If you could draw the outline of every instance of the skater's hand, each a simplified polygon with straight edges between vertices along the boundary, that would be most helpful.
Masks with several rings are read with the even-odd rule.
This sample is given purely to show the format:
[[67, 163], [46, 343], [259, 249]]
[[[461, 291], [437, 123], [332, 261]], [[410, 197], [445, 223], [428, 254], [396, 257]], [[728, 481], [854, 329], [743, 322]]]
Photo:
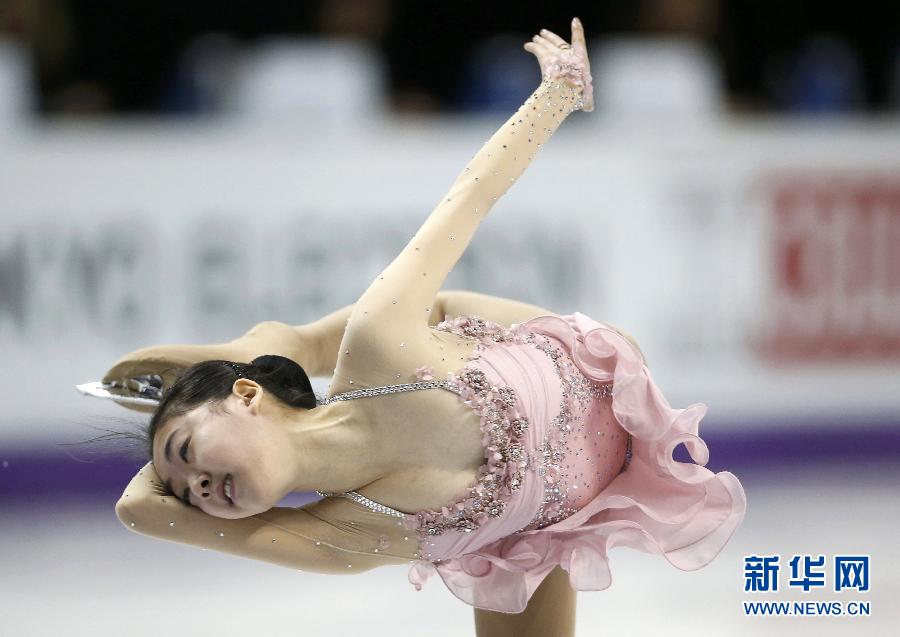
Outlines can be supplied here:
[[540, 33], [533, 37], [532, 41], [525, 44], [524, 48], [536, 56], [540, 65], [543, 80], [554, 79], [561, 79], [583, 89], [582, 99], [583, 103], [582, 110], [589, 112], [593, 110], [593, 89], [583, 27], [579, 19], [573, 18], [571, 32], [572, 42], [571, 46], [559, 36], [546, 29], [541, 29]]

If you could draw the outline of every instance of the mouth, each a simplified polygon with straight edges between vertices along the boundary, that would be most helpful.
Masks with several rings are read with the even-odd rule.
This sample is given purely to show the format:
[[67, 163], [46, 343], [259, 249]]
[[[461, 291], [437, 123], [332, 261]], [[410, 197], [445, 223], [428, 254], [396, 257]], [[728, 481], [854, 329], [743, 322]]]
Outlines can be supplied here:
[[233, 478], [231, 474], [227, 474], [224, 480], [220, 483], [218, 491], [223, 500], [227, 502], [231, 507], [235, 506], [234, 501], [236, 495]]

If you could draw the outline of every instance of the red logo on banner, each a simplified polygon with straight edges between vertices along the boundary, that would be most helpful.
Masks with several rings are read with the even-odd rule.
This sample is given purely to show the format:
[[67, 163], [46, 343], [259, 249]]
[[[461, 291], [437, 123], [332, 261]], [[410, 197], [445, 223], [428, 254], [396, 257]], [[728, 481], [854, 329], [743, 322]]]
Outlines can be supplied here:
[[758, 345], [765, 356], [778, 359], [888, 360], [900, 358], [900, 178], [870, 178], [834, 175], [818, 178], [779, 178], [768, 191], [767, 206], [769, 213], [770, 296], [771, 322]]

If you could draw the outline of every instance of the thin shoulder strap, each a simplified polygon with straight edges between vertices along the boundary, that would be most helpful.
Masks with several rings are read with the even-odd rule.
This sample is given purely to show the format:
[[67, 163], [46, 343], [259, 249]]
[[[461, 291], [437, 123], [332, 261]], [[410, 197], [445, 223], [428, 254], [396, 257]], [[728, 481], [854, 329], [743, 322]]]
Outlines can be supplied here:
[[357, 389], [319, 400], [317, 404], [325, 405], [338, 401], [349, 400], [362, 397], [379, 395], [400, 392], [436, 388], [441, 388], [458, 393], [456, 386], [449, 381], [443, 380], [431, 380], [418, 382]]
[[343, 497], [353, 500], [366, 507], [374, 511], [398, 517], [405, 517], [407, 514], [374, 501], [355, 491], [350, 491], [342, 493], [333, 492], [333, 493], [316, 490], [316, 493], [324, 497], [328, 497], [332, 496]]

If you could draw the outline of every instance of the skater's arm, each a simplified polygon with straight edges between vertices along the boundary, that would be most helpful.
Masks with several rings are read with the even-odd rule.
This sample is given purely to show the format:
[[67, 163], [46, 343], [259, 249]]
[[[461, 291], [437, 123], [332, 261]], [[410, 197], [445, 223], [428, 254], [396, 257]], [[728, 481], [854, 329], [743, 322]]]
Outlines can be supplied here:
[[557, 315], [553, 311], [534, 305], [512, 299], [468, 291], [460, 290], [453, 290], [439, 293], [438, 298], [444, 297], [441, 306], [443, 313], [452, 317], [465, 316], [474, 316], [498, 323], [507, 327], [525, 322], [538, 316]]
[[[207, 514], [200, 509], [159, 492], [159, 479], [151, 462], [134, 476], [116, 506], [116, 515], [127, 529], [148, 536], [271, 563], [304, 571], [335, 574], [352, 574], [389, 564], [406, 564], [408, 559], [372, 549], [378, 547], [370, 532], [362, 532], [353, 524], [343, 525], [316, 513], [323, 510], [321, 501], [300, 508], [276, 507], [256, 515], [235, 519], [218, 518]], [[402, 535], [403, 530], [394, 530], [389, 520], [380, 521], [377, 516], [388, 516], [371, 512], [383, 532], [395, 536]]]
[[[348, 304], [310, 323], [292, 326], [296, 339], [281, 333], [285, 324], [271, 321], [258, 324], [242, 336], [231, 342], [232, 346], [238, 345], [247, 346], [250, 338], [256, 339], [251, 351], [256, 352], [283, 355], [298, 361], [310, 377], [330, 377], [336, 367], [340, 348], [355, 304]], [[435, 325], [444, 319], [446, 313], [461, 313], [473, 312], [477, 303], [480, 311], [505, 318], [523, 310], [523, 304], [504, 299], [457, 290], [439, 291], [427, 319], [427, 325]], [[484, 314], [484, 318], [490, 318], [489, 314]]]
[[[180, 371], [204, 360], [223, 359], [246, 364], [260, 355], [273, 354], [289, 357], [299, 363], [310, 377], [330, 377], [336, 365], [339, 351], [354, 304], [350, 304], [336, 310], [315, 321], [299, 325], [291, 325], [278, 321], [266, 321], [258, 323], [240, 336], [228, 342], [215, 344], [166, 344], [144, 347], [126, 354], [116, 361], [103, 377], [104, 382], [148, 374], [161, 374], [166, 387], [171, 386], [175, 375]], [[473, 314], [502, 323], [523, 322], [525, 316], [547, 313], [540, 308], [508, 299], [460, 290], [442, 290], [437, 294], [428, 321], [428, 325], [437, 325], [448, 313], [454, 316]]]
[[243, 363], [248, 363], [258, 356], [269, 354], [278, 354], [293, 359], [306, 369], [318, 367], [319, 349], [312, 332], [307, 326], [293, 326], [277, 321], [265, 321], [259, 323], [239, 337], [228, 342], [211, 344], [164, 344], [145, 347], [129, 352], [118, 359], [103, 376], [102, 381], [106, 382], [148, 374], [158, 374], [163, 378], [164, 386], [169, 388], [179, 372], [195, 364], [207, 360], [220, 359]]
[[[539, 86], [473, 157], [408, 244], [361, 296], [352, 312], [349, 335], [356, 351], [364, 358], [378, 357], [389, 347], [394, 361], [403, 364], [394, 357], [401, 342], [427, 335], [427, 320], [432, 312], [436, 294], [470, 242], [481, 221], [496, 202], [520, 176], [543, 145], [573, 110], [581, 107], [586, 82], [582, 78], [589, 75], [584, 62], [561, 49], [546, 38], [535, 35], [535, 41], [525, 45], [541, 59], [544, 79]], [[579, 28], [573, 28], [573, 38], [584, 41]], [[410, 365], [418, 362], [419, 352], [411, 353]]]
[[[272, 321], [261, 323], [231, 343], [249, 349], [250, 360], [257, 355], [267, 354], [280, 354], [298, 361], [310, 377], [330, 377], [335, 369], [348, 323], [356, 304], [349, 304], [313, 322], [292, 327], [296, 334], [296, 339], [281, 333], [285, 324]], [[534, 317], [554, 313], [540, 307], [506, 298], [462, 290], [441, 290], [436, 295], [427, 319], [426, 325], [435, 325], [444, 319], [448, 313], [452, 316], [473, 315], [506, 325], [523, 322]], [[251, 348], [249, 341], [250, 337], [256, 339]]]
[[[437, 293], [427, 321], [427, 325], [435, 325], [444, 319], [447, 314], [452, 316], [475, 315], [508, 326], [514, 323], [520, 323], [536, 316], [546, 315], [555, 313], [537, 306], [506, 298], [462, 290], [442, 290]], [[318, 364], [311, 369], [304, 366], [309, 376], [330, 376], [336, 367], [340, 348], [350, 318], [354, 308], [353, 303], [333, 312], [318, 320], [308, 324], [295, 327], [305, 343], [313, 344], [316, 351], [315, 356], [310, 356], [307, 360], [315, 360]]]
[[[165, 387], [171, 386], [176, 373], [204, 360], [221, 359], [246, 363], [261, 355], [274, 354], [288, 357], [298, 362], [310, 377], [330, 377], [337, 365], [338, 353], [355, 304], [349, 304], [313, 322], [294, 326], [278, 321], [266, 321], [259, 323], [239, 337], [228, 342], [216, 344], [169, 344], [150, 346], [133, 351], [121, 357], [102, 377], [105, 382], [147, 374], [159, 373], [163, 376]], [[448, 314], [452, 316], [474, 315], [508, 326], [539, 316], [554, 313], [540, 307], [511, 299], [463, 290], [441, 290], [437, 294], [427, 321], [427, 325], [436, 325]]]
[[[261, 355], [274, 354], [287, 357], [299, 363], [310, 377], [331, 376], [336, 364], [337, 356], [354, 304], [349, 304], [309, 323], [294, 325], [272, 320], [258, 323], [238, 337], [228, 342], [213, 344], [166, 344], [144, 347], [125, 354], [114, 363], [101, 379], [105, 382], [147, 374], [162, 374], [166, 386], [170, 386], [177, 372], [205, 360], [220, 359], [246, 363]], [[434, 325], [443, 320], [446, 304], [451, 303], [450, 312], [460, 311], [461, 292], [443, 291], [438, 295], [427, 324]]]

